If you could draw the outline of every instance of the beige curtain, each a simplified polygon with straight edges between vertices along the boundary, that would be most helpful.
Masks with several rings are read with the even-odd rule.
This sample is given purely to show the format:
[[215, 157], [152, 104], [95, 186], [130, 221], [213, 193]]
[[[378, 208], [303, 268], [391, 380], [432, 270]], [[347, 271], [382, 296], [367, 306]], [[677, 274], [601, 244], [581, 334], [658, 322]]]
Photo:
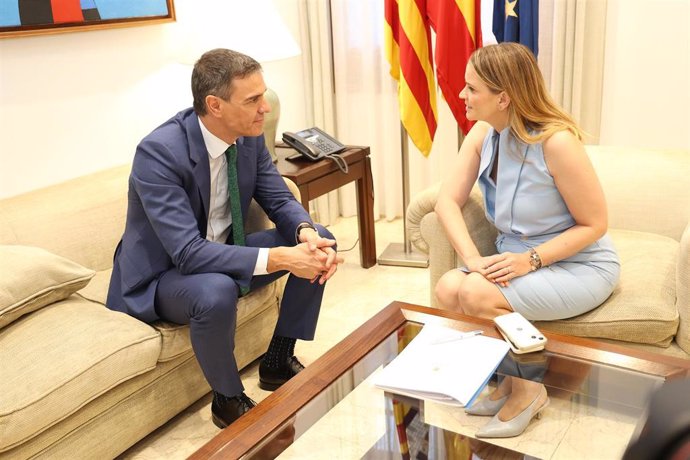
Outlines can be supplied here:
[[601, 120], [602, 96], [607, 0], [541, 0], [539, 6], [540, 10], [539, 27], [539, 63], [550, 91], [555, 100], [578, 121], [588, 135], [586, 142], [595, 144], [599, 142]]
[[[384, 0], [299, 0], [301, 43], [306, 76], [304, 86], [307, 95], [306, 108], [310, 120], [346, 144], [370, 147], [375, 198], [374, 213], [376, 219], [383, 218], [389, 221], [403, 216], [402, 182], [401, 133], [396, 82], [390, 75], [383, 48]], [[437, 96], [438, 110], [438, 126], [431, 154], [426, 158], [409, 142], [409, 192], [411, 196], [444, 178], [458, 151], [458, 135], [457, 124], [439, 92]], [[351, 183], [330, 194], [328, 199], [316, 199], [311, 208], [318, 212], [317, 220], [326, 223], [337, 215], [350, 216], [357, 214], [355, 186]]]
[[[300, 0], [299, 5], [301, 40], [303, 46], [304, 88], [307, 100], [305, 102], [308, 124], [317, 126], [338, 138], [335, 116], [335, 107], [333, 65], [331, 49], [330, 3], [322, 0]], [[311, 208], [314, 219], [325, 226], [335, 222], [340, 213], [338, 196], [340, 192], [336, 191], [311, 201]]]
[[[336, 116], [339, 136], [344, 143], [370, 146], [375, 199], [374, 208], [375, 219], [383, 218], [389, 221], [403, 216], [401, 137], [400, 116], [397, 97], [397, 82], [389, 75], [389, 65], [384, 56], [383, 30], [384, 26], [384, 0], [330, 0], [332, 10], [333, 50], [335, 73]], [[457, 153], [457, 125], [440, 94], [437, 100], [439, 111], [438, 127], [431, 154], [426, 159], [410, 142], [408, 155], [409, 173], [409, 191], [412, 196], [440, 179]], [[355, 200], [351, 201], [348, 186], [341, 189], [341, 214], [347, 216], [356, 213]]]

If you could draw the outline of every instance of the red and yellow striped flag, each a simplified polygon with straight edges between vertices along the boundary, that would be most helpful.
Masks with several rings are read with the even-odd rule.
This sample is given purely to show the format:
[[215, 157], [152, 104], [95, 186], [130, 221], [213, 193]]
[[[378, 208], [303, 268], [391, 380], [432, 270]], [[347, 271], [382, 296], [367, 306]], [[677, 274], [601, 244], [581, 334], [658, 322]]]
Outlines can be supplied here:
[[429, 155], [437, 126], [436, 91], [431, 46], [429, 22], [427, 16], [427, 0], [385, 0], [385, 17], [386, 21], [384, 31], [386, 56], [390, 65], [390, 73], [398, 82], [398, 96], [402, 123], [413, 142], [425, 156]]
[[430, 22], [436, 33], [435, 58], [438, 79], [441, 90], [459, 126], [466, 135], [474, 123], [466, 119], [466, 111], [464, 101], [460, 99], [459, 94], [465, 86], [464, 72], [470, 56], [474, 50], [482, 46], [480, 0], [434, 0], [427, 3], [427, 12]]

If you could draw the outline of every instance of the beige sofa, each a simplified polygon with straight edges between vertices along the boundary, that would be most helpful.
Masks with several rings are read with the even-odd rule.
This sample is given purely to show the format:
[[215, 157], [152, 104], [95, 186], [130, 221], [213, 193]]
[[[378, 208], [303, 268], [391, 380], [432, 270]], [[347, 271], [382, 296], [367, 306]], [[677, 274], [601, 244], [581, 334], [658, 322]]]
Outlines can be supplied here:
[[[67, 182], [0, 201], [0, 458], [111, 458], [122, 452], [210, 391], [191, 349], [188, 327], [162, 322], [150, 325], [104, 307], [115, 247], [123, 231], [127, 200], [128, 165], [81, 177]], [[284, 281], [280, 280], [241, 299], [238, 308], [236, 358], [239, 366], [243, 367], [258, 358], [268, 346], [277, 317]], [[247, 229], [267, 228], [271, 223], [254, 203]], [[290, 188], [297, 195], [298, 189], [289, 181]]]
[[[559, 333], [610, 340], [626, 345], [690, 359], [690, 187], [690, 151], [650, 150], [597, 146], [587, 146], [587, 151], [598, 174], [606, 195], [609, 212], [609, 232], [618, 250], [622, 266], [621, 281], [610, 298], [595, 310], [571, 319], [536, 323], [538, 327]], [[430, 269], [431, 305], [437, 306], [432, 289], [443, 273], [462, 264], [446, 237], [434, 211], [439, 184], [413, 197], [407, 212], [408, 233], [415, 247], [429, 255]], [[497, 252], [494, 245], [496, 231], [485, 218], [481, 193], [475, 187], [463, 211], [469, 230], [481, 253], [487, 255]]]

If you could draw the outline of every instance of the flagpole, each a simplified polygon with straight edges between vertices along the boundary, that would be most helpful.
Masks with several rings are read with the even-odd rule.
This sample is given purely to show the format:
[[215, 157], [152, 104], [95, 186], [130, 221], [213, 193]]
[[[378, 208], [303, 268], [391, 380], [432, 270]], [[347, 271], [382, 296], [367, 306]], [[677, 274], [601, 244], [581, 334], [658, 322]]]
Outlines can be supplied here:
[[403, 213], [403, 243], [390, 243], [378, 259], [378, 264], [383, 265], [426, 268], [429, 265], [428, 256], [413, 251], [408, 235], [405, 215], [410, 202], [409, 189], [409, 173], [408, 136], [402, 122], [400, 126], [401, 139], [402, 173]]

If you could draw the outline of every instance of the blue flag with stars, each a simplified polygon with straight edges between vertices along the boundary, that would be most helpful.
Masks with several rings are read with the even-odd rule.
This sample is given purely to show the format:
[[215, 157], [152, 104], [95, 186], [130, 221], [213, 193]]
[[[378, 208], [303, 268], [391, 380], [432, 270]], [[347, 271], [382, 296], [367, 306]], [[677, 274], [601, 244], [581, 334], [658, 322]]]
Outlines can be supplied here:
[[518, 42], [526, 46], [531, 49], [536, 58], [538, 54], [538, 0], [494, 0], [493, 23], [492, 30], [498, 42]]

